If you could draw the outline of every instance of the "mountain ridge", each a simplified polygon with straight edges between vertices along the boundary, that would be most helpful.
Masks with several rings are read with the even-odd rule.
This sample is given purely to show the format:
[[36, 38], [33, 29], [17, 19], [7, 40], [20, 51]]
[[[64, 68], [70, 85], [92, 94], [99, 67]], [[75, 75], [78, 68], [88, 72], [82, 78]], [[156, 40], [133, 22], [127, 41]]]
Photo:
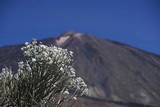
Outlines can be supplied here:
[[[119, 41], [111, 40], [112, 39], [98, 37], [94, 35], [91, 35], [87, 33], [80, 33], [83, 35], [89, 35], [95, 37], [100, 38], [113, 43], [116, 44], [125, 46], [130, 47], [131, 47], [140, 51], [142, 51], [146, 53], [155, 55], [159, 57], [160, 57], [160, 55], [156, 53], [142, 49], [129, 44], [123, 43]], [[50, 44], [55, 44], [55, 40], [56, 40], [63, 36], [66, 36], [67, 34], [72, 35], [76, 34], [76, 32], [71, 30], [67, 31], [66, 31], [62, 33], [58, 36], [53, 37], [55, 36], [52, 37], [52, 36], [46, 38], [40, 39], [37, 40], [40, 41], [44, 41], [45, 44], [46, 40], [48, 42], [49, 41], [52, 43]], [[4, 48], [7, 47], [21, 45], [22, 47], [24, 43], [19, 43], [17, 44], [11, 44], [0, 46], [0, 48]]]
[[[160, 78], [160, 56], [138, 49], [128, 45], [113, 41], [99, 38], [94, 36], [83, 33], [70, 32], [66, 32], [55, 38], [49, 38], [41, 40], [44, 44], [49, 45], [55, 45], [63, 47], [74, 52], [74, 56], [75, 64], [74, 66], [77, 72], [77, 76], [81, 76], [85, 80], [89, 87], [90, 92], [88, 96], [81, 98], [79, 103], [84, 107], [114, 107], [146, 107], [144, 106], [152, 107], [156, 107], [160, 106], [160, 82], [159, 84]], [[19, 49], [24, 45], [18, 45], [14, 46], [11, 46], [0, 48], [0, 69], [5, 65], [9, 66], [13, 66], [16, 72], [16, 63], [22, 59], [23, 59], [21, 50]], [[99, 102], [103, 101], [103, 103]]]

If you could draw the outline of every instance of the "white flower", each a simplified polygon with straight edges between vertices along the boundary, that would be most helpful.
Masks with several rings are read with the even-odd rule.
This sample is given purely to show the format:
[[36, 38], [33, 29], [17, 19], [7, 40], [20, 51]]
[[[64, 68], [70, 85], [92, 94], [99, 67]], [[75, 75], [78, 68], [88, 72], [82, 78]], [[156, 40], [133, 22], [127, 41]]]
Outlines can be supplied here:
[[37, 60], [34, 58], [32, 58], [32, 62], [35, 62]]
[[30, 43], [26, 42], [25, 41], [25, 45], [28, 45]]
[[71, 98], [74, 100], [77, 100], [77, 98], [75, 97]]
[[73, 52], [71, 51], [70, 50], [70, 55], [73, 56]]
[[53, 62], [51, 59], [48, 63], [48, 64], [52, 64]]
[[22, 61], [17, 63], [19, 64], [18, 65], [19, 69], [22, 69], [24, 66], [24, 62]]
[[68, 95], [70, 94], [68, 90], [65, 90], [63, 94]]
[[64, 72], [64, 70], [61, 66], [60, 71]]

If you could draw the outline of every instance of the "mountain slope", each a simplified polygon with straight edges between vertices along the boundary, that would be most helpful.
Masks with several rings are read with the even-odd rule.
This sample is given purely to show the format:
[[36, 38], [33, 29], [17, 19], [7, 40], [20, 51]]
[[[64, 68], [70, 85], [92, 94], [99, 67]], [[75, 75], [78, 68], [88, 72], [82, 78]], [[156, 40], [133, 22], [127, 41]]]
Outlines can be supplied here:
[[[77, 75], [82, 77], [88, 85], [90, 90], [89, 95], [82, 98], [77, 103], [78, 106], [89, 107], [146, 107], [150, 107], [154, 106], [159, 107], [160, 105], [160, 56], [152, 54], [120, 43], [102, 39], [98, 38], [94, 36], [81, 33], [77, 33], [72, 31], [68, 32], [65, 32], [57, 38], [49, 38], [41, 41], [45, 44], [50, 45], [55, 45], [63, 47], [73, 51], [74, 55], [75, 64], [74, 66], [77, 72]], [[18, 45], [14, 46], [0, 47], [0, 69], [5, 65], [10, 65], [14, 66], [13, 70], [16, 70], [16, 62], [23, 58], [21, 55], [20, 47], [23, 45]]]

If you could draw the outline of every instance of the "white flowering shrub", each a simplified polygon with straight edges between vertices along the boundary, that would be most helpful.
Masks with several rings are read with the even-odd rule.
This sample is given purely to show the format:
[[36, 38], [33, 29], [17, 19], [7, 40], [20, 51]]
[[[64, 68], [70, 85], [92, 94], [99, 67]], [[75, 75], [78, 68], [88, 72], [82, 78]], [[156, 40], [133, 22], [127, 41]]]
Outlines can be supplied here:
[[0, 74], [0, 86], [1, 84], [0, 91], [0, 106], [23, 107], [60, 107], [65, 106], [63, 107], [68, 107], [72, 106], [77, 97], [82, 96], [82, 95], [87, 93], [87, 86], [84, 82], [82, 78], [78, 77], [76, 77], [74, 68], [72, 67], [73, 59], [72, 61], [73, 53], [74, 52], [68, 51], [66, 50], [68, 49], [61, 49], [63, 48], [53, 46], [49, 47], [41, 43], [37, 43], [37, 42], [38, 41], [34, 40], [30, 43], [26, 42], [24, 47], [22, 47], [22, 50], [24, 54], [25, 60], [18, 63], [18, 72], [15, 74], [13, 74], [12, 70], [8, 68], [3, 68], [1, 73]]

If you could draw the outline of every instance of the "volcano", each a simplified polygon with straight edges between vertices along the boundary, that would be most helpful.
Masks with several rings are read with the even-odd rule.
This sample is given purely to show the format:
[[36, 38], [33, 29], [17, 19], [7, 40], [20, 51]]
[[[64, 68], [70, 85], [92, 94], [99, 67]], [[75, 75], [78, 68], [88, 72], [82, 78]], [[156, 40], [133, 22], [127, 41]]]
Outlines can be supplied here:
[[[84, 80], [88, 86], [89, 90], [89, 94], [82, 97], [75, 103], [74, 107], [160, 107], [160, 56], [128, 45], [113, 41], [105, 39], [99, 38], [95, 36], [83, 33], [79, 33], [72, 31], [66, 31], [56, 38], [49, 38], [41, 40], [40, 41], [48, 46], [53, 45], [59, 46], [65, 48], [74, 52], [74, 60], [75, 62], [74, 67], [76, 71], [77, 76], [81, 76]], [[0, 48], [0, 69], [5, 66], [9, 67], [12, 66], [12, 70], [16, 72], [17, 66], [17, 62], [23, 60], [21, 49], [23, 45], [19, 45], [5, 46]]]

